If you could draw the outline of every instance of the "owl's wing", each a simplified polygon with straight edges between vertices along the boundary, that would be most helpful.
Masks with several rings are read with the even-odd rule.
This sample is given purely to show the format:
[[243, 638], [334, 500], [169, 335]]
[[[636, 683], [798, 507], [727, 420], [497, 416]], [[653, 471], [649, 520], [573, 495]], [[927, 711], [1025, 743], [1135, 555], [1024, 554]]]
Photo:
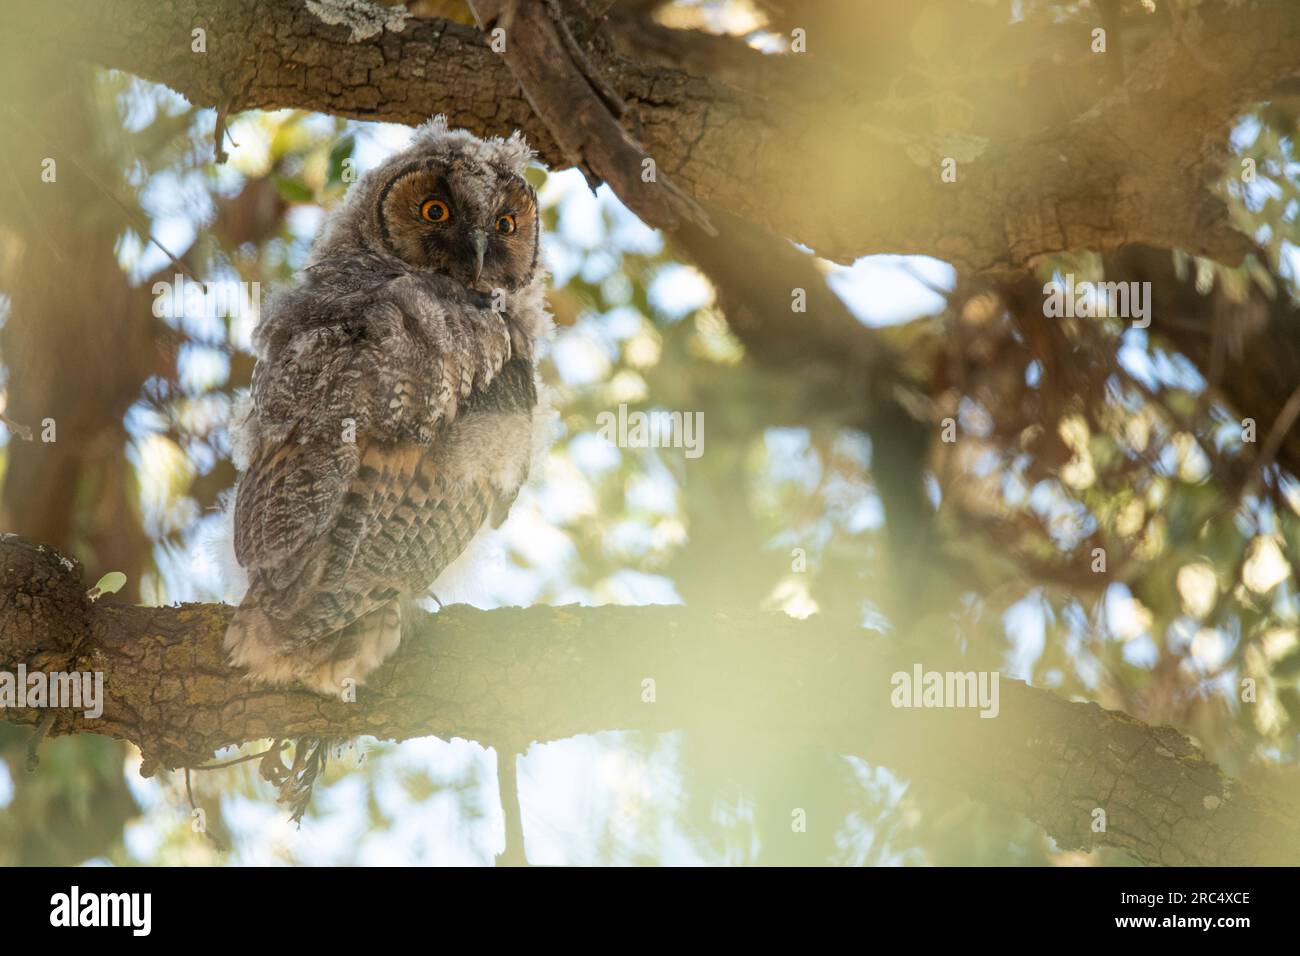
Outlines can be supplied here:
[[[251, 570], [276, 569], [279, 578], [298, 577], [316, 554], [304, 553], [337, 524], [350, 492], [361, 468], [365, 433], [388, 435], [399, 446], [399, 436], [420, 438], [420, 445], [434, 445], [442, 425], [455, 419], [463, 403], [489, 386], [510, 356], [511, 344], [503, 319], [491, 311], [442, 308], [412, 283], [401, 280], [390, 284], [383, 299], [368, 308], [358, 322], [305, 330], [292, 338], [258, 370], [253, 389], [263, 437], [238, 485], [235, 509], [235, 551], [241, 566]], [[413, 349], [406, 329], [414, 322], [424, 333], [424, 349]], [[397, 468], [399, 463], [377, 462], [366, 467]], [[393, 474], [409, 475], [409, 464]]]
[[[505, 496], [485, 476], [468, 481], [450, 481], [440, 474], [436, 450], [413, 443], [386, 443], [364, 436], [357, 441], [357, 459], [346, 482], [313, 475], [319, 483], [311, 493], [326, 504], [328, 511], [309, 519], [286, 523], [305, 545], [276, 564], [265, 566], [254, 577], [250, 597], [263, 611], [285, 623], [286, 632], [305, 641], [339, 631], [371, 611], [388, 603], [398, 592], [423, 590], [461, 553]], [[267, 457], [273, 462], [286, 460], [283, 451]]]
[[[333, 556], [321, 577], [318, 591], [367, 593], [370, 586], [380, 584], [416, 592], [429, 587], [446, 566], [459, 557], [502, 496], [485, 474], [469, 480], [450, 480], [440, 469], [437, 451], [418, 445], [370, 445], [365, 450], [341, 515], [329, 538]], [[334, 601], [320, 601], [322, 607], [334, 606]]]
[[418, 592], [427, 588], [465, 549], [485, 523], [501, 524], [526, 477], [532, 437], [532, 410], [537, 400], [530, 364], [512, 360], [490, 387], [471, 396], [478, 414], [460, 437], [431, 445], [383, 442], [370, 438], [358, 442], [360, 460], [328, 539], [328, 557], [310, 586], [311, 596], [295, 602], [294, 616], [303, 634], [322, 635], [344, 627], [390, 600], [397, 591]]
[[234, 539], [236, 558], [249, 571], [298, 568], [303, 548], [316, 540], [336, 522], [344, 495], [356, 475], [359, 453], [355, 445], [331, 446], [316, 442], [300, 444], [292, 440], [265, 445], [258, 449], [239, 483], [236, 495]]
[[486, 475], [466, 480], [451, 480], [436, 449], [412, 443], [387, 443], [367, 438], [358, 441], [357, 468], [340, 497], [334, 522], [283, 565], [250, 573], [250, 588], [226, 631], [225, 645], [232, 663], [246, 668], [254, 678], [275, 683], [300, 682], [328, 695], [337, 694], [349, 678], [360, 680], [390, 654], [400, 642], [402, 614], [397, 596], [424, 590], [465, 548], [503, 495]]

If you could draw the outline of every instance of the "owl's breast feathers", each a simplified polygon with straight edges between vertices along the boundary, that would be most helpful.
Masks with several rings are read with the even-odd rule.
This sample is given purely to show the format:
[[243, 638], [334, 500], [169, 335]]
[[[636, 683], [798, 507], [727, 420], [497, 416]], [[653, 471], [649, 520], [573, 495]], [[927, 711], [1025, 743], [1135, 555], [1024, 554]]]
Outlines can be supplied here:
[[348, 287], [342, 292], [323, 297], [311, 284], [288, 297], [266, 320], [267, 329], [258, 331], [263, 349], [253, 379], [253, 400], [261, 429], [272, 439], [309, 438], [331, 442], [344, 433], [363, 432], [390, 439], [434, 443], [444, 423], [456, 417], [464, 401], [487, 388], [512, 354], [512, 339], [506, 315], [492, 310], [489, 298], [442, 277], [406, 275], [383, 282]]
[[[348, 676], [359, 680], [394, 648], [400, 636], [399, 596], [424, 593], [487, 522], [501, 523], [525, 478], [532, 452], [532, 417], [537, 398], [531, 361], [511, 355], [511, 338], [503, 317], [469, 296], [432, 296], [425, 281], [401, 277], [362, 297], [342, 296], [333, 323], [313, 315], [293, 333], [270, 338], [253, 377], [254, 451], [238, 486], [235, 508], [235, 556], [249, 572], [250, 587], [228, 631], [226, 644], [233, 661], [263, 680], [280, 683], [298, 680], [330, 693]], [[270, 321], [285, 319], [282, 308]]]

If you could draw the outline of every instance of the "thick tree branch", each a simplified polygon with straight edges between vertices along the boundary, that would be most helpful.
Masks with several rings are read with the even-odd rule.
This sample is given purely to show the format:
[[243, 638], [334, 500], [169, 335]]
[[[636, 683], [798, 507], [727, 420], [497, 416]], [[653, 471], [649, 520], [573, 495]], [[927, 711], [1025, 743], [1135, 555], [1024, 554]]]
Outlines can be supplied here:
[[547, 3], [512, 0], [471, 0], [471, 8], [486, 33], [500, 28], [504, 42], [504, 58], [537, 114], [561, 147], [568, 163], [581, 169], [593, 188], [605, 181], [639, 217], [649, 225], [674, 231], [682, 220], [712, 229], [698, 204], [657, 171], [647, 177], [644, 173], [646, 161], [653, 167], [653, 160], [619, 123], [626, 109], [615, 91], [609, 90], [595, 65], [563, 19], [559, 2]]
[[[971, 709], [894, 709], [890, 675], [913, 664], [894, 654], [895, 643], [873, 638], [850, 624], [753, 614], [705, 614], [680, 607], [530, 608], [484, 612], [458, 606], [417, 622], [416, 632], [350, 705], [301, 692], [252, 688], [221, 662], [220, 639], [232, 608], [208, 605], [150, 608], [90, 604], [76, 566], [49, 550], [10, 536], [0, 539], [0, 664], [11, 672], [22, 662], [29, 668], [102, 670], [106, 698], [102, 719], [88, 720], [79, 712], [56, 710], [51, 734], [100, 733], [134, 741], [144, 751], [146, 771], [204, 763], [216, 748], [264, 737], [372, 735], [398, 739], [428, 735], [474, 738], [509, 754], [518, 743], [616, 729], [743, 735], [852, 753], [1036, 821], [1064, 847], [1117, 846], [1150, 863], [1300, 863], [1300, 823], [1293, 809], [1241, 783], [1228, 780], [1179, 733], [1002, 679], [998, 717], [984, 720]], [[50, 711], [13, 710], [6, 717], [31, 724]], [[1106, 810], [1106, 831], [1092, 833], [1095, 807]], [[655, 702], [642, 700], [645, 680], [655, 681]]]
[[[1054, 28], [1010, 26], [990, 65], [965, 91], [967, 117], [959, 124], [941, 122], [932, 107], [903, 110], [880, 90], [859, 88], [809, 54], [774, 58], [773, 69], [808, 75], [809, 82], [788, 84], [793, 91], [821, 87], [822, 96], [760, 96], [668, 68], [619, 61], [607, 79], [641, 121], [638, 138], [663, 171], [688, 193], [842, 261], [875, 252], [926, 253], [975, 271], [1015, 270], [1043, 255], [1076, 248], [1110, 249], [1137, 240], [1237, 262], [1248, 248], [1210, 186], [1222, 175], [1227, 131], [1234, 117], [1300, 73], [1300, 6], [1288, 0], [1210, 1], [1197, 7], [1198, 20], [1156, 36], [1130, 64], [1126, 83], [1114, 89], [1106, 57], [1091, 54], [1077, 24]], [[227, 109], [298, 107], [366, 119], [414, 123], [438, 111], [479, 134], [523, 129], [552, 166], [568, 160], [531, 108], [504, 61], [488, 49], [480, 32], [450, 22], [378, 15], [367, 23], [341, 22], [335, 3], [292, 0], [115, 0], [70, 0], [58, 4], [21, 0], [8, 13], [5, 43], [49, 45], [165, 83], [201, 105]], [[957, 182], [941, 182], [940, 163], [957, 158]], [[191, 30], [206, 29], [206, 54], [191, 51]]]

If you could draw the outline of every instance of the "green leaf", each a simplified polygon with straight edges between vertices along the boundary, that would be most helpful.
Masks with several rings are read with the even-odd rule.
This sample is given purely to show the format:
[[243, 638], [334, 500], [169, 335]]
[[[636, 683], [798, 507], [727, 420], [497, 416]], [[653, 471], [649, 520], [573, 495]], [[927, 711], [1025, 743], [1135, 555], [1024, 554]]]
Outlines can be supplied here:
[[339, 141], [331, 151], [329, 157], [327, 183], [332, 186], [342, 183], [344, 163], [353, 156], [355, 145], [354, 137], [348, 136]]
[[112, 594], [117, 592], [128, 582], [125, 573], [114, 571], [105, 574], [88, 593], [89, 599], [93, 601], [106, 594]]
[[272, 176], [272, 182], [282, 198], [289, 202], [299, 202], [308, 203], [316, 201], [314, 192], [302, 182], [282, 175], [277, 174]]

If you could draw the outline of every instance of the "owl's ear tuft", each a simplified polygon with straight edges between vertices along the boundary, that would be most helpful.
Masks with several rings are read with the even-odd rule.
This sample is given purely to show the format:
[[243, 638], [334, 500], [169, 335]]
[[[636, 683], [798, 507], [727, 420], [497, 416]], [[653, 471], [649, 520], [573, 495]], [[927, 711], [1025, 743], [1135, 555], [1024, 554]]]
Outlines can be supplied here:
[[442, 139], [450, 132], [447, 116], [443, 114], [437, 114], [417, 127], [414, 133], [414, 141]]
[[496, 137], [481, 139], [463, 129], [451, 129], [446, 114], [437, 114], [416, 128], [413, 139], [413, 146], [451, 145], [475, 153], [483, 161], [499, 164], [520, 175], [536, 155], [518, 129], [507, 138]]
[[521, 176], [526, 167], [535, 158], [536, 153], [528, 144], [521, 131], [516, 130], [510, 137], [504, 140], [498, 140], [500, 160]]

